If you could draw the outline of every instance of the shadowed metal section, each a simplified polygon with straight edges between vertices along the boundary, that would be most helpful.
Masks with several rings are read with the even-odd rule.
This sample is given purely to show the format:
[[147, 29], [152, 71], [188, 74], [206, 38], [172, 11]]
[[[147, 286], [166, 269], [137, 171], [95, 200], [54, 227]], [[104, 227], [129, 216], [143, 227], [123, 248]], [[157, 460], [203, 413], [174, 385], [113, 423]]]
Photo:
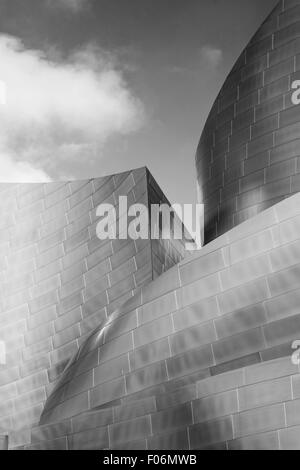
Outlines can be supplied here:
[[197, 150], [196, 161], [199, 188], [200, 202], [205, 204], [205, 244], [288, 196], [300, 191], [300, 106], [294, 106], [291, 99], [293, 82], [300, 79], [300, 0], [286, 0], [279, 3], [254, 36], [239, 58], [225, 82], [214, 104], [207, 121]]

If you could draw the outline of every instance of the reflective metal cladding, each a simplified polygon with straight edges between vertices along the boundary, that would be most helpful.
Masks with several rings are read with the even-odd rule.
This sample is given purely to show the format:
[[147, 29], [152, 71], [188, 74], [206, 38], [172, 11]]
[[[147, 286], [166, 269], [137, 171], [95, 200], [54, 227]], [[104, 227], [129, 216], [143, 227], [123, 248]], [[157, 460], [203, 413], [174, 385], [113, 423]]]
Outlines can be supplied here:
[[[60, 188], [48, 186], [2, 188], [1, 199], [12, 205], [14, 217], [6, 221], [2, 232], [4, 249], [15, 262], [18, 273], [23, 267], [23, 287], [19, 278], [17, 291], [15, 282], [3, 284], [0, 320], [9, 323], [1, 329], [7, 343], [7, 365], [0, 376], [1, 396], [6, 404], [0, 408], [0, 431], [10, 431], [9, 446], [32, 449], [300, 449], [300, 374], [299, 370], [300, 304], [300, 108], [299, 104], [300, 54], [300, 0], [281, 0], [241, 55], [225, 83], [211, 111], [198, 147], [196, 159], [200, 198], [205, 204], [205, 248], [187, 258], [174, 243], [140, 244], [102, 244], [95, 236], [94, 203], [126, 193], [150, 203], [162, 198], [155, 183], [144, 169], [92, 182], [65, 184]], [[40, 236], [52, 226], [55, 235], [61, 218], [64, 228], [63, 239]], [[5, 279], [17, 273], [8, 269], [6, 254], [0, 260]], [[25, 213], [31, 225], [29, 233], [19, 230]], [[86, 197], [91, 205], [88, 222], [85, 218]], [[41, 218], [32, 217], [38, 207]], [[56, 244], [62, 247], [61, 255], [56, 253]], [[20, 204], [25, 204], [24, 213], [20, 214]]]
[[198, 147], [196, 160], [200, 199], [205, 205], [205, 244], [221, 234], [288, 196], [300, 191], [300, 107], [298, 103], [300, 79], [300, 0], [287, 0], [279, 3], [254, 36], [237, 61], [225, 82], [214, 104], [207, 121]]

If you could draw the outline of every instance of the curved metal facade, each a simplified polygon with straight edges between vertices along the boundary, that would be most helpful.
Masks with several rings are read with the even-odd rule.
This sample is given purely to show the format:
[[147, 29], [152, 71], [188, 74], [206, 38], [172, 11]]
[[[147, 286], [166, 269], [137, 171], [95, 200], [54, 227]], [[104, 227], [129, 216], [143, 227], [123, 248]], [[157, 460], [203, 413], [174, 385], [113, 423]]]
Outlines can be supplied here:
[[[101, 240], [96, 236], [97, 216], [97, 207], [104, 202], [114, 205], [118, 216], [124, 220], [125, 213], [119, 211], [119, 196], [127, 196], [128, 205], [135, 203], [144, 204], [148, 209], [152, 202], [166, 200], [146, 167], [124, 173], [83, 181], [37, 184], [0, 184], [0, 301], [0, 340], [6, 348], [5, 361], [0, 362], [0, 434], [5, 434], [29, 427], [38, 422], [48, 396], [66, 365], [89, 335], [105, 319], [135, 294], [139, 289], [183, 258], [184, 247], [180, 240]], [[10, 447], [14, 442], [14, 437], [10, 436]]]
[[300, 78], [300, 0], [287, 0], [280, 2], [255, 35], [239, 58], [225, 82], [214, 104], [205, 126], [197, 151], [196, 162], [200, 199], [205, 205], [205, 244], [242, 222], [292, 194], [300, 191], [300, 106], [295, 106], [292, 102], [292, 83]]
[[[35, 419], [29, 409], [38, 398], [36, 380], [30, 368], [27, 378], [16, 378], [6, 369], [1, 381], [17, 387], [15, 394], [25, 384], [32, 392], [7, 400], [8, 389], [4, 387], [5, 413], [9, 402], [15, 411], [20, 404], [27, 409], [16, 416], [19, 431], [9, 434], [10, 448], [45, 449], [300, 449], [300, 375], [299, 354], [291, 361], [292, 343], [300, 338], [299, 291], [300, 265], [300, 193], [281, 201], [299, 188], [299, 108], [291, 103], [291, 84], [297, 77], [300, 48], [300, 0], [282, 1], [261, 28], [239, 60], [226, 82], [209, 117], [197, 154], [198, 176], [207, 211], [206, 242], [248, 218], [244, 223], [226, 233], [191, 257], [186, 258], [154, 280], [145, 279], [120, 302], [109, 302], [112, 294], [120, 295], [120, 282], [111, 287], [111, 280], [128, 279], [128, 269], [122, 271], [119, 251], [113, 250], [110, 261], [108, 301], [103, 318], [98, 296], [101, 285], [95, 278], [93, 309], [88, 316], [89, 301], [81, 306], [88, 321], [85, 335], [77, 339], [75, 353], [58, 379], [48, 383]], [[156, 187], [148, 178], [137, 192], [137, 175], [134, 171], [129, 178], [134, 187], [115, 177], [113, 191], [128, 193], [129, 189], [142, 196], [143, 188]], [[70, 327], [66, 324], [75, 317], [62, 314], [52, 321], [54, 329], [62, 320], [65, 327], [59, 335], [53, 332], [53, 344], [60, 340], [70, 344]], [[43, 330], [34, 327], [35, 333], [24, 331], [25, 342], [32, 339], [33, 352], [39, 351]], [[67, 202], [81, 206], [85, 192], [68, 185]], [[42, 187], [42, 199], [46, 206], [54, 204], [60, 193], [44, 195], [48, 188]], [[26, 313], [23, 323], [44, 317], [41, 310]], [[18, 220], [21, 200], [18, 188], [13, 222]], [[8, 230], [6, 249], [14, 250], [16, 241]], [[87, 258], [95, 265], [100, 261], [93, 249]], [[147, 266], [158, 267], [158, 275], [162, 271], [153, 258], [143, 263]], [[92, 184], [92, 200], [97, 197], [96, 180]], [[44, 286], [39, 284], [29, 291], [32, 306], [32, 294]], [[69, 205], [67, 221], [76, 216]], [[45, 242], [37, 239], [34, 246], [40, 250]], [[64, 244], [75, 249], [72, 239], [65, 239]], [[158, 194], [146, 199], [150, 203], [162, 197]], [[29, 365], [48, 369], [35, 360]], [[15, 319], [9, 310], [2, 318]], [[159, 254], [162, 250], [152, 245], [152, 252]], [[61, 278], [71, 272], [63, 268]], [[95, 270], [83, 274], [93, 277]], [[39, 425], [33, 426], [41, 413]], [[64, 305], [61, 296], [57, 304]], [[29, 217], [31, 204], [26, 212]]]
[[300, 193], [277, 204], [206, 246], [195, 257], [185, 259], [155, 280], [142, 287], [141, 291], [115, 311], [92, 332], [68, 366], [46, 402], [39, 426], [32, 429], [30, 449], [167, 449], [300, 448], [300, 375], [298, 363], [291, 360], [293, 342], [300, 337], [299, 295], [300, 259]]

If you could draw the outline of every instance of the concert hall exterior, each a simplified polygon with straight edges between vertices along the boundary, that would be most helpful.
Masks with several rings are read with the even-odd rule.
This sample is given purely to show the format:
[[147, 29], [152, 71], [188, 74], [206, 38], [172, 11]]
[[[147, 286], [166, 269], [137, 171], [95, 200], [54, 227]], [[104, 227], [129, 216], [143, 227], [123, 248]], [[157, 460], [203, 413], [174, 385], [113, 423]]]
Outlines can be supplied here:
[[205, 206], [205, 239], [206, 243], [285, 198], [300, 191], [300, 179], [299, 174], [300, 108], [292, 104], [292, 83], [300, 78], [300, 57], [299, 53], [300, 31], [300, 5], [298, 1], [286, 0], [285, 7], [281, 1], [244, 50], [225, 82], [214, 104], [206, 124], [198, 147], [196, 161], [200, 197]]
[[5, 341], [7, 352], [6, 364], [0, 366], [0, 445], [20, 449], [300, 449], [300, 355], [292, 347], [300, 337], [300, 107], [293, 101], [294, 85], [300, 78], [300, 0], [281, 0], [241, 55], [225, 83], [208, 118], [197, 151], [196, 159], [199, 200], [205, 207], [205, 247], [194, 253], [185, 253], [181, 242], [174, 240], [101, 242], [95, 235], [95, 209], [100, 202], [116, 204], [118, 196], [127, 194], [132, 202], [142, 202], [149, 208], [153, 202], [167, 201], [146, 168], [119, 175], [82, 182], [33, 185], [1, 185], [0, 256], [0, 340]]

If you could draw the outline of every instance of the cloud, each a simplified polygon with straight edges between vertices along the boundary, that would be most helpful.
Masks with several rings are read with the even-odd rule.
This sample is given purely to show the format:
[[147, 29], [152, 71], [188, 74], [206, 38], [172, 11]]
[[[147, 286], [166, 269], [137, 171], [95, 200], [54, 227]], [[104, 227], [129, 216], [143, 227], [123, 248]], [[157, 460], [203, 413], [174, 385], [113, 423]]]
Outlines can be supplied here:
[[223, 59], [223, 53], [221, 49], [214, 47], [210, 45], [206, 45], [201, 48], [200, 52], [201, 58], [206, 64], [213, 68], [215, 68], [219, 66]]
[[36, 168], [28, 162], [17, 162], [12, 160], [10, 156], [0, 152], [0, 161], [1, 169], [0, 178], [1, 182], [29, 182], [33, 183], [42, 182], [48, 182], [52, 179], [42, 170]]
[[63, 8], [70, 11], [74, 13], [78, 13], [82, 11], [87, 7], [89, 6], [90, 0], [47, 0], [47, 3], [49, 7], [56, 8], [56, 7]]
[[0, 164], [1, 172], [0, 179], [13, 178], [15, 161], [15, 177], [19, 180], [23, 172], [31, 179], [44, 179], [49, 175], [54, 177], [71, 176], [76, 165], [86, 168], [92, 160], [98, 159], [106, 142], [115, 136], [129, 134], [138, 130], [144, 122], [144, 110], [142, 104], [130, 91], [113, 57], [109, 54], [94, 46], [76, 52], [63, 62], [48, 58], [43, 52], [36, 50], [26, 50], [20, 39], [1, 35], [0, 40], [1, 67], [0, 78], [6, 85], [6, 105], [0, 105]]

